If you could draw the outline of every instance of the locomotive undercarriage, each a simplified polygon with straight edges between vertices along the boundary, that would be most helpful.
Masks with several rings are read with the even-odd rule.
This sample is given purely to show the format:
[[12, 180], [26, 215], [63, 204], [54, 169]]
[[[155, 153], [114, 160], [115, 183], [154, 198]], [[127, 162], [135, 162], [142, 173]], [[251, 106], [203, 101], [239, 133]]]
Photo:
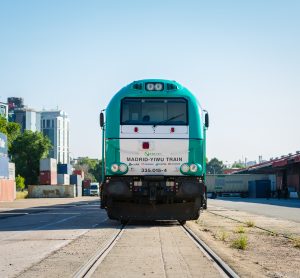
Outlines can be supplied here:
[[134, 177], [130, 176], [122, 177], [113, 177], [107, 177], [106, 182], [101, 185], [101, 208], [106, 208], [109, 218], [123, 221], [131, 219], [142, 220], [177, 220], [181, 221], [198, 219], [201, 207], [205, 208], [206, 204], [205, 191], [205, 186], [202, 177], [176, 177], [154, 176], [142, 176]]

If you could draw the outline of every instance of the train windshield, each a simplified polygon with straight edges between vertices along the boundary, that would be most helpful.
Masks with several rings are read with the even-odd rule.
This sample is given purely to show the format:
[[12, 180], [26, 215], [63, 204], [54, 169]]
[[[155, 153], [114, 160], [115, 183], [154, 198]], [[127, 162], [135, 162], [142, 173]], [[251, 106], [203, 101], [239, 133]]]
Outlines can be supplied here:
[[162, 99], [148, 98], [126, 98], [122, 100], [121, 115], [121, 124], [124, 125], [188, 125], [187, 108], [187, 101], [182, 98], [166, 98]]

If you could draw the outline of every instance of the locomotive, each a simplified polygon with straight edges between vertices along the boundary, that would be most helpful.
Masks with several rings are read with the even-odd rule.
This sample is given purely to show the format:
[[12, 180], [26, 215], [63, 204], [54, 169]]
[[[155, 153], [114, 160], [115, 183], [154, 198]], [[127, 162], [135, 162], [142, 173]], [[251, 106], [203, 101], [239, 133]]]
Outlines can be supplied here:
[[141, 220], [177, 220], [182, 223], [188, 220], [198, 219], [201, 208], [206, 208], [206, 188], [205, 184], [206, 168], [206, 134], [209, 124], [209, 119], [207, 111], [203, 110], [194, 95], [187, 89], [175, 81], [156, 79], [147, 79], [133, 82], [120, 90], [111, 100], [106, 109], [100, 113], [100, 125], [102, 129], [102, 182], [100, 188], [101, 208], [106, 209], [109, 218], [125, 222], [132, 219]]

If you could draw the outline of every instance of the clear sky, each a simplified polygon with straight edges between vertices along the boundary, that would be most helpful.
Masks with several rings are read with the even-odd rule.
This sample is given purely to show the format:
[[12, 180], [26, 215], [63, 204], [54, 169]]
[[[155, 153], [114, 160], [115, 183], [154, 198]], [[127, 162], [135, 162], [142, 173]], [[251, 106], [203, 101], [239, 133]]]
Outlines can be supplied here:
[[245, 157], [249, 160], [257, 160], [260, 154], [264, 159], [300, 150], [300, 0], [253, 0], [249, 1], [217, 0], [208, 1], [196, 0], [125, 0], [84, 0], [0, 0], [0, 101], [5, 101], [8, 96], [24, 97], [26, 105], [36, 109], [59, 107], [68, 113], [71, 123], [71, 156], [101, 157], [101, 143], [98, 117], [100, 109], [105, 108], [112, 96], [121, 88], [134, 80], [146, 78], [164, 78], [178, 81], [197, 95], [203, 107], [209, 111], [211, 125], [208, 132], [207, 154], [208, 158], [216, 157], [231, 162]]

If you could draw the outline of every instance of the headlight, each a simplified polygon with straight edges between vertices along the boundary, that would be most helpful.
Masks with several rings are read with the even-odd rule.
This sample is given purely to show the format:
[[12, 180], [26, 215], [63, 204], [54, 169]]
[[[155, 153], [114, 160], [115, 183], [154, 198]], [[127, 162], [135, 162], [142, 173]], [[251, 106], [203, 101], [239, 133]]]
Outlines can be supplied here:
[[112, 164], [111, 169], [112, 172], [117, 172], [119, 170], [119, 166], [116, 164]]
[[158, 91], [162, 91], [163, 89], [163, 84], [161, 83], [156, 83], [155, 86], [155, 90]]
[[128, 168], [126, 164], [122, 164], [119, 166], [119, 170], [122, 172], [126, 172]]
[[153, 83], [147, 83], [146, 86], [146, 90], [151, 91], [153, 91], [155, 86], [154, 85]]
[[190, 171], [194, 173], [197, 172], [198, 168], [199, 167], [195, 164], [191, 164], [189, 168]]
[[189, 164], [182, 164], [181, 166], [181, 170], [183, 173], [187, 173], [190, 169], [188, 165]]

